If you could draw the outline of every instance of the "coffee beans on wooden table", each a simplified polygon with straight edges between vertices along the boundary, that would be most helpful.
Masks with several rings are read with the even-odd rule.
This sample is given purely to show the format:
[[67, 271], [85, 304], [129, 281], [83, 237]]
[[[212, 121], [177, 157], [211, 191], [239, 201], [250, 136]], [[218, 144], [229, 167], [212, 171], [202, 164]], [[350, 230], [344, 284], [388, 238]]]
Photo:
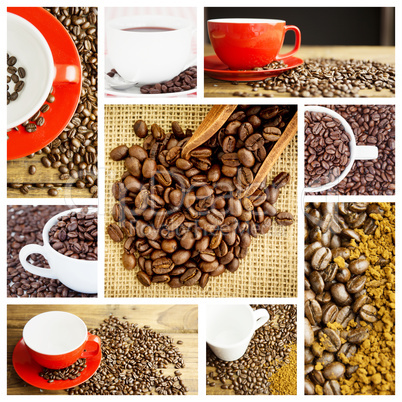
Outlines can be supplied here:
[[349, 162], [350, 154], [349, 143], [350, 139], [343, 126], [340, 121], [327, 114], [314, 112], [305, 112], [304, 121], [304, 132], [305, 136], [304, 145], [305, 170], [304, 179], [305, 187], [318, 187], [334, 181], [341, 175]]
[[23, 89], [25, 85], [24, 79], [26, 76], [26, 69], [18, 65], [18, 59], [14, 56], [10, 56], [7, 52], [7, 105], [14, 101], [18, 99], [19, 94]]
[[[47, 183], [46, 186], [57, 187], [76, 187], [80, 189], [88, 189], [88, 195], [96, 199], [98, 190], [97, 181], [98, 172], [97, 161], [98, 131], [97, 77], [98, 73], [98, 64], [97, 49], [98, 45], [97, 30], [97, 7], [53, 7], [45, 9], [58, 19], [68, 32], [76, 47], [80, 56], [82, 72], [82, 88], [79, 102], [76, 110], [72, 118], [63, 131], [56, 139], [34, 155], [41, 155], [41, 162], [43, 166], [57, 169], [64, 168], [66, 172], [60, 172], [58, 183]], [[32, 132], [39, 129], [45, 123], [43, 115], [49, 110], [51, 104], [56, 100], [52, 90], [45, 103], [40, 110], [40, 114], [36, 113], [25, 125]], [[32, 184], [28, 183], [14, 183], [8, 185], [11, 189], [20, 184], [20, 189], [25, 186], [26, 191], [19, 190], [24, 194], [28, 194], [31, 187], [42, 187], [43, 183]], [[59, 191], [52, 191], [47, 195], [52, 196], [58, 195]]]
[[39, 375], [41, 377], [45, 379], [49, 383], [56, 381], [69, 380], [73, 380], [81, 376], [82, 371], [84, 371], [87, 366], [86, 363], [86, 359], [78, 359], [77, 362], [65, 368], [61, 369], [55, 369], [43, 368]]
[[364, 96], [364, 92], [359, 92], [368, 89], [373, 89], [379, 92], [385, 89], [395, 93], [395, 66], [386, 63], [382, 63], [368, 60], [341, 60], [322, 58], [315, 59], [306, 59], [302, 65], [288, 71], [283, 72], [278, 76], [259, 81], [254, 81], [247, 83], [253, 88], [248, 92], [237, 91], [232, 96], [264, 96], [263, 90], [270, 90], [279, 93], [288, 93], [294, 97], [355, 97]]
[[[46, 278], [34, 275], [23, 268], [19, 259], [19, 252], [26, 244], [36, 244], [43, 245], [42, 232], [45, 225], [49, 219], [59, 213], [70, 208], [66, 206], [10, 206], [7, 206], [7, 297], [96, 297], [96, 293], [91, 295], [79, 293], [68, 288], [58, 280]], [[48, 263], [42, 255], [34, 254], [29, 257], [29, 262], [37, 267], [48, 268]]]
[[83, 208], [82, 211], [72, 213], [59, 217], [57, 223], [49, 231], [49, 243], [56, 251], [70, 258], [88, 260], [97, 260], [98, 254], [98, 246], [97, 242], [98, 236], [98, 220], [96, 212], [88, 213], [88, 208]]
[[123, 242], [123, 264], [126, 269], [133, 269], [138, 261], [140, 270], [136, 277], [145, 287], [155, 283], [166, 283], [173, 288], [195, 285], [206, 286], [210, 277], [221, 275], [225, 271], [234, 272], [239, 268], [240, 260], [245, 258], [253, 237], [268, 233], [274, 220], [280, 225], [289, 225], [293, 223], [293, 214], [277, 210], [274, 205], [279, 197], [281, 189], [291, 179], [287, 172], [280, 173], [269, 186], [265, 179], [253, 194], [244, 198], [239, 197], [248, 187], [275, 143], [280, 137], [295, 110], [292, 106], [239, 106], [219, 131], [206, 143], [192, 151], [188, 160], [181, 157], [182, 150], [192, 134], [191, 130], [183, 130], [176, 121], [172, 123], [171, 132], [166, 133], [160, 126], [154, 124], [149, 128], [144, 121], [135, 121], [134, 130], [141, 138], [145, 138], [143, 146], [133, 145], [120, 145], [111, 151], [110, 156], [115, 161], [124, 161], [126, 170], [120, 180], [114, 183], [111, 190], [116, 203], [112, 211], [113, 223], [109, 224], [107, 231], [113, 242]]
[[340, 114], [350, 125], [354, 133], [357, 145], [375, 145], [378, 149], [378, 158], [375, 160], [359, 160], [354, 163], [351, 170], [345, 179], [341, 181], [338, 185], [329, 190], [315, 194], [380, 195], [391, 195], [395, 194], [395, 105], [325, 105]]
[[[270, 315], [270, 320], [264, 325], [256, 330], [244, 355], [238, 360], [230, 362], [219, 360], [207, 345], [207, 373], [206, 378], [207, 394], [214, 394], [211, 388], [220, 387], [221, 391], [227, 394], [245, 395], [272, 394], [296, 394], [296, 358], [291, 360], [292, 350], [296, 349], [297, 329], [297, 307], [293, 305], [251, 305], [253, 309], [266, 308]], [[282, 369], [289, 368], [292, 363], [294, 370], [285, 370], [278, 374]], [[290, 383], [294, 387], [285, 387]]]
[[[171, 337], [154, 331], [149, 326], [139, 327], [138, 324], [133, 324], [126, 321], [121, 321], [112, 315], [104, 319], [98, 328], [90, 329], [91, 333], [101, 338], [102, 359], [99, 367], [93, 376], [86, 382], [67, 391], [71, 395], [139, 395], [146, 394], [169, 395], [184, 395], [189, 389], [183, 384], [181, 369], [185, 368], [185, 363], [182, 355]], [[164, 369], [174, 369], [174, 375], [165, 374]]]

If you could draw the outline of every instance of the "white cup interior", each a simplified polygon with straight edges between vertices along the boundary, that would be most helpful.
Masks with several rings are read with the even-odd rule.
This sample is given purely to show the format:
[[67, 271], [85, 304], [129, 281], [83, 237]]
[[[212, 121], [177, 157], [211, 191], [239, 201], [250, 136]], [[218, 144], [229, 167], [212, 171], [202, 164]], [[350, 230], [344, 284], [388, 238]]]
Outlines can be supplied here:
[[285, 23], [285, 21], [284, 20], [272, 19], [266, 19], [234, 18], [225, 18], [223, 19], [212, 19], [207, 21], [210, 22], [218, 23], [245, 24], [258, 24], [256, 23], [262, 24], [260, 23], [270, 24]]
[[229, 347], [241, 342], [248, 337], [254, 328], [254, 322], [251, 309], [244, 305], [211, 305], [207, 307], [207, 325], [206, 338], [207, 342], [218, 347]]
[[[7, 105], [7, 128], [13, 128], [26, 121], [34, 114], [38, 111], [45, 101], [49, 93], [54, 77], [55, 72], [53, 58], [49, 47], [45, 39], [38, 29], [28, 21], [21, 17], [11, 13], [7, 13], [7, 51], [10, 56], [14, 56], [18, 59], [15, 67], [23, 67], [27, 73], [24, 79], [24, 87], [16, 100]], [[11, 80], [9, 92], [13, 92], [14, 84]]]
[[123, 34], [128, 35], [136, 35], [147, 36], [147, 37], [155, 35], [170, 35], [175, 31], [147, 32], [142, 32], [136, 31], [132, 32], [126, 31], [122, 29], [144, 27], [152, 27], [171, 28], [178, 30], [185, 28], [189, 28], [191, 26], [190, 22], [184, 19], [177, 17], [157, 15], [143, 15], [141, 16], [132, 16], [122, 17], [112, 20], [108, 24], [109, 28], [122, 31]]
[[324, 185], [316, 187], [306, 187], [304, 192], [319, 192], [328, 190], [332, 188], [341, 182], [347, 175], [350, 171], [352, 167], [356, 157], [356, 143], [354, 134], [352, 129], [348, 122], [340, 115], [336, 112], [328, 108], [319, 106], [305, 106], [305, 112], [313, 112], [326, 114], [340, 121], [346, 132], [349, 138], [349, 146], [350, 154], [349, 158], [348, 163], [343, 171], [339, 177], [335, 178], [335, 180]]
[[39, 353], [50, 355], [58, 355], [71, 352], [79, 347], [85, 342], [87, 335], [87, 328], [84, 322], [77, 316], [68, 312], [56, 311], [50, 311], [38, 315], [30, 319], [25, 326], [23, 330], [23, 338], [27, 346], [31, 349]]

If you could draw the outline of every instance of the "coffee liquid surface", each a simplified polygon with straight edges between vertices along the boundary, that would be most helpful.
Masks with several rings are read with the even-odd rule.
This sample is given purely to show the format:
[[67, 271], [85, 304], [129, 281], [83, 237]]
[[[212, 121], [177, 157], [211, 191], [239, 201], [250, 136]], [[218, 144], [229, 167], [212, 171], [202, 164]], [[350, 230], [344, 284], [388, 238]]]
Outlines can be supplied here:
[[131, 28], [126, 28], [122, 29], [123, 31], [132, 32], [161, 32], [172, 31], [176, 30], [174, 28], [160, 27], [135, 27]]

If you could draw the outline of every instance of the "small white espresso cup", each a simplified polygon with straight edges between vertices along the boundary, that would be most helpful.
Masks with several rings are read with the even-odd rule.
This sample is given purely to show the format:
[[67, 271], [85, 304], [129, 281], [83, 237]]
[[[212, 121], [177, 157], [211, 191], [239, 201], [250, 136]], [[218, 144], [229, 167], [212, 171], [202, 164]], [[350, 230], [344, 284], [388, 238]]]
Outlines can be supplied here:
[[[97, 293], [97, 283], [98, 261], [94, 261], [78, 259], [74, 259], [64, 255], [55, 250], [49, 243], [49, 231], [58, 221], [59, 217], [70, 214], [72, 212], [80, 212], [81, 208], [68, 210], [58, 214], [51, 218], [46, 224], [43, 230], [43, 246], [32, 244], [24, 246], [20, 251], [19, 256], [20, 261], [23, 267], [32, 274], [52, 279], [57, 279], [69, 288], [78, 292], [87, 293]], [[49, 264], [50, 268], [45, 268], [37, 267], [28, 262], [27, 259], [32, 254], [40, 254], [46, 258]], [[98, 211], [96, 208], [88, 208], [89, 213]]]
[[244, 355], [255, 330], [265, 324], [269, 318], [269, 312], [265, 309], [254, 310], [248, 305], [207, 305], [206, 340], [209, 346], [217, 357], [225, 361], [233, 361], [238, 359]]
[[[53, 82], [74, 83], [79, 82], [81, 73], [80, 68], [73, 65], [54, 64], [53, 56], [50, 48], [45, 38], [35, 26], [25, 19], [19, 16], [9, 12], [7, 15], [7, 51], [9, 55], [17, 58], [17, 63], [14, 67], [23, 67], [27, 73], [24, 79], [24, 87], [16, 100], [7, 105], [7, 129], [11, 129], [26, 121], [36, 113], [44, 103], [50, 92]], [[13, 84], [11, 81], [9, 92], [13, 93]]]
[[[191, 43], [194, 30], [190, 22], [184, 19], [176, 17], [155, 15], [143, 15], [141, 16], [128, 16], [112, 20], [107, 25], [106, 30], [107, 50], [113, 68], [127, 81], [140, 85], [153, 84], [172, 79], [191, 64]], [[170, 28], [170, 30], [156, 32], [128, 31], [128, 28], [141, 28], [151, 27]]]

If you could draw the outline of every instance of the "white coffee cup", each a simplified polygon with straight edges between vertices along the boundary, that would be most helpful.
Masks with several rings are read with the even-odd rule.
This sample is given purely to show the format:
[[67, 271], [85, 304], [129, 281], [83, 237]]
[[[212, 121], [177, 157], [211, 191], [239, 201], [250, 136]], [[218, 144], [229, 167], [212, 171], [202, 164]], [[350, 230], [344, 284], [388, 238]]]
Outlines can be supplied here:
[[[78, 212], [82, 210], [80, 208], [65, 211], [56, 215], [47, 222], [43, 230], [43, 246], [32, 244], [24, 246], [20, 251], [19, 258], [22, 265], [26, 270], [33, 274], [52, 279], [57, 279], [69, 288], [78, 292], [87, 293], [97, 293], [98, 261], [94, 261], [78, 259], [74, 259], [57, 252], [49, 243], [49, 229], [58, 222], [58, 218], [62, 216], [67, 215], [74, 211]], [[43, 268], [37, 267], [28, 262], [27, 259], [32, 254], [40, 254], [46, 258], [49, 264], [50, 268]], [[96, 208], [88, 208], [89, 213], [98, 211]]]
[[238, 359], [244, 355], [255, 330], [265, 324], [269, 318], [269, 312], [265, 309], [260, 309], [254, 310], [248, 305], [207, 305], [206, 340], [209, 346], [217, 357], [225, 361], [233, 361]]
[[49, 311], [37, 315], [30, 319], [23, 328], [23, 339], [28, 350], [32, 358], [39, 364], [44, 367], [55, 369], [65, 368], [76, 362], [80, 358], [88, 358], [96, 356], [100, 353], [100, 338], [95, 335], [89, 334], [86, 325], [82, 319], [72, 313], [61, 311]]
[[[11, 129], [26, 121], [38, 111], [45, 101], [50, 91], [54, 81], [61, 82], [79, 82], [81, 72], [79, 67], [71, 65], [55, 65], [53, 58], [52, 53], [46, 40], [38, 29], [32, 24], [25, 19], [12, 13], [7, 13], [7, 51], [9, 55], [17, 58], [17, 63], [14, 67], [23, 67], [27, 73], [24, 79], [24, 87], [16, 100], [7, 105], [7, 129]], [[13, 82], [10, 83], [10, 93], [13, 93]]]
[[[156, 15], [143, 15], [141, 16], [128, 16], [112, 20], [107, 25], [106, 30], [107, 50], [113, 68], [127, 81], [140, 85], [157, 83], [171, 79], [191, 65], [191, 43], [194, 30], [189, 20], [176, 17]], [[155, 32], [124, 31], [125, 28], [151, 27], [172, 28], [174, 30]]]
[[322, 106], [305, 106], [305, 112], [313, 112], [326, 114], [340, 121], [346, 132], [350, 140], [349, 145], [350, 154], [348, 163], [342, 173], [333, 181], [317, 187], [305, 187], [304, 192], [319, 192], [329, 190], [341, 182], [349, 173], [356, 159], [357, 160], [374, 160], [378, 158], [378, 148], [375, 146], [364, 145], [359, 147], [356, 143], [355, 136], [351, 127], [347, 121], [339, 114], [333, 110]]

